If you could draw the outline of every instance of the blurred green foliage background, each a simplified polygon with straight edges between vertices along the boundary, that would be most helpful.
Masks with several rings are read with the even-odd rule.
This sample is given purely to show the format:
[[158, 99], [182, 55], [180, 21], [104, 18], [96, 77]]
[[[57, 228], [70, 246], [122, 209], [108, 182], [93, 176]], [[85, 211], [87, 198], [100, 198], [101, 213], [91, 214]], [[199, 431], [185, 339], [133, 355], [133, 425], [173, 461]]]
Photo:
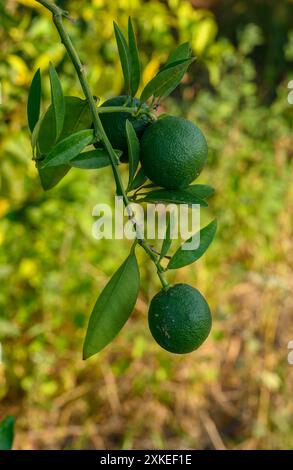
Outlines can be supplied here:
[[112, 27], [114, 19], [125, 29], [129, 14], [135, 21], [144, 70], [143, 81], [148, 81], [178, 42], [189, 40], [198, 59], [181, 85], [163, 105], [162, 110], [184, 116], [196, 122], [206, 134], [210, 150], [209, 162], [199, 180], [217, 188], [209, 208], [202, 211], [203, 224], [216, 215], [220, 227], [215, 241], [207, 254], [195, 265], [170, 274], [170, 282], [188, 282], [203, 291], [213, 309], [214, 326], [210, 337], [201, 349], [190, 355], [178, 357], [163, 351], [155, 344], [146, 327], [146, 316], [149, 300], [160, 289], [153, 267], [139, 251], [142, 289], [133, 315], [116, 340], [100, 354], [86, 362], [81, 360], [81, 349], [88, 317], [100, 290], [128, 253], [129, 241], [96, 241], [91, 237], [92, 209], [97, 202], [111, 202], [114, 186], [110, 168], [89, 172], [72, 170], [59, 186], [46, 193], [42, 192], [31, 156], [30, 140], [26, 122], [26, 103], [29, 84], [36, 68], [41, 66], [44, 79], [44, 102], [49, 104], [49, 82], [46, 76], [49, 61], [53, 62], [61, 76], [65, 93], [82, 96], [71, 65], [60, 43], [49, 14], [33, 0], [9, 0], [0, 3], [0, 179], [0, 338], [2, 346], [2, 362], [0, 366], [0, 418], [9, 414], [16, 415], [15, 449], [149, 448], [244, 449], [293, 448], [293, 367], [288, 364], [288, 342], [293, 339], [293, 278], [292, 225], [293, 203], [292, 154], [292, 105], [288, 103], [290, 73], [293, 56], [293, 31], [290, 27], [289, 1], [246, 0], [175, 0], [59, 1], [78, 21], [66, 25], [87, 68], [92, 91], [102, 99], [121, 93], [123, 84]]

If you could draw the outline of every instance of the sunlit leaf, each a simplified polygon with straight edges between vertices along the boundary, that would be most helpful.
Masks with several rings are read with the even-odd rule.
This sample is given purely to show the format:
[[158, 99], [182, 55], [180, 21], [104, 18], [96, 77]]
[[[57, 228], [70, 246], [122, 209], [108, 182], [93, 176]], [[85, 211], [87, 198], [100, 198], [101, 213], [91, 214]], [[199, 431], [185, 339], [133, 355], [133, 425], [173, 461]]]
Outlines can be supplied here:
[[54, 115], [55, 129], [55, 142], [61, 134], [64, 122], [65, 112], [65, 105], [63, 92], [61, 84], [57, 73], [53, 65], [50, 62], [49, 71], [50, 80], [51, 88], [51, 94], [52, 106]]
[[171, 53], [165, 65], [162, 66], [159, 72], [159, 73], [168, 68], [175, 62], [186, 59], [190, 58], [191, 54], [191, 50], [190, 47], [189, 42], [185, 42], [177, 47], [177, 49]]
[[177, 61], [164, 70], [159, 72], [145, 87], [141, 95], [140, 99], [141, 103], [143, 103], [152, 96], [162, 98], [164, 98], [170, 94], [177, 86], [180, 82], [184, 74], [187, 70], [190, 64], [196, 59], [190, 58]]
[[[160, 73], [165, 70], [173, 67], [176, 65], [178, 65], [187, 59], [191, 59], [191, 50], [188, 42], [182, 44], [172, 53], [168, 59], [167, 63], [159, 70], [159, 74]], [[170, 86], [170, 87], [165, 90], [163, 98], [167, 96], [174, 90], [174, 86], [172, 82]], [[178, 72], [177, 80], [178, 85], [179, 84], [183, 78], [187, 70], [183, 68], [182, 72], [181, 70], [181, 76]]]
[[129, 48], [125, 38], [119, 27], [115, 21], [114, 24], [114, 30], [118, 49], [120, 60], [124, 78], [125, 86], [127, 92], [130, 96], [130, 90], [131, 68], [131, 62]]
[[133, 249], [128, 257], [112, 277], [101, 293], [95, 305], [92, 313], [89, 322], [83, 349], [83, 358], [86, 359], [100, 351], [108, 344], [112, 341], [122, 328], [128, 319], [135, 305], [137, 299], [140, 283], [140, 279], [138, 265], [134, 251]]
[[29, 93], [27, 107], [27, 115], [29, 127], [32, 133], [38, 121], [40, 116], [41, 94], [41, 78], [40, 69], [38, 69], [34, 75], [30, 88]]
[[134, 97], [138, 89], [140, 81], [141, 68], [138, 49], [135, 35], [132, 22], [129, 16], [128, 23], [128, 37], [129, 51], [131, 70], [130, 87], [131, 91], [131, 95]]
[[[171, 81], [170, 85], [165, 87], [163, 95], [161, 92], [160, 97], [160, 98], [164, 98], [170, 95], [171, 92], [179, 85], [183, 78], [189, 66], [188, 64], [185, 68], [183, 66], [181, 72], [178, 71], [176, 78], [174, 76], [174, 81]], [[172, 69], [181, 65], [185, 64], [187, 59], [180, 59], [174, 62], [167, 63], [164, 70], [171, 69]], [[194, 57], [192, 60], [191, 58], [191, 64], [195, 59]], [[161, 71], [160, 69], [159, 73], [160, 75]]]
[[90, 129], [80, 131], [73, 134], [56, 144], [56, 145], [48, 154], [45, 158], [40, 164], [40, 168], [44, 168], [53, 167], [66, 164], [72, 159], [78, 155], [86, 146], [93, 142], [94, 136], [94, 131]]
[[39, 119], [35, 125], [31, 136], [31, 143], [33, 151], [33, 152], [34, 157], [39, 151], [36, 152], [36, 148], [37, 146], [39, 133], [42, 121], [42, 118], [39, 118]]
[[199, 259], [206, 251], [210, 245], [214, 238], [216, 233], [217, 227], [217, 221], [215, 220], [199, 231], [201, 232], [199, 234], [200, 243], [197, 249], [191, 250], [184, 249], [184, 244], [192, 241], [193, 236], [185, 242], [176, 252], [173, 256], [168, 264], [167, 269], [177, 269], [183, 267], [192, 263]]

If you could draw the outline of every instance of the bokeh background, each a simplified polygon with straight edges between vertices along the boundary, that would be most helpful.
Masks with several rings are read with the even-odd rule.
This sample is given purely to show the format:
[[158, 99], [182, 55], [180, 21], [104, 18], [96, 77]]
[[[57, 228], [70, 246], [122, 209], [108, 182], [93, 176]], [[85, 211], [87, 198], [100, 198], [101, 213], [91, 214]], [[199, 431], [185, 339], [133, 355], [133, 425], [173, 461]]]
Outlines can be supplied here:
[[183, 449], [293, 449], [293, 367], [288, 364], [288, 342], [293, 339], [293, 251], [292, 105], [288, 101], [293, 52], [293, 31], [290, 27], [290, 1], [247, 0], [125, 0], [59, 1], [60, 5], [69, 10], [77, 22], [67, 26], [87, 68], [92, 91], [102, 99], [121, 93], [123, 84], [112, 27], [113, 18], [125, 29], [129, 13], [135, 22], [144, 70], [143, 81], [148, 81], [178, 43], [189, 40], [198, 59], [181, 85], [163, 104], [163, 110], [187, 117], [197, 123], [206, 134], [210, 148], [209, 161], [199, 180], [217, 188], [209, 208], [202, 211], [203, 224], [216, 216], [220, 222], [217, 238], [205, 256], [194, 265], [170, 274], [170, 282], [187, 282], [199, 288], [207, 298], [213, 311], [214, 325], [208, 341], [195, 353], [180, 357], [164, 352], [155, 344], [146, 326], [147, 304], [160, 287], [153, 267], [139, 251], [142, 286], [134, 313], [116, 340], [100, 354], [85, 362], [80, 357], [88, 317], [98, 294], [113, 272], [123, 261], [129, 249], [128, 241], [95, 241], [91, 235], [93, 204], [112, 201], [114, 186], [110, 168], [86, 172], [73, 169], [57, 187], [46, 193], [42, 191], [31, 157], [30, 140], [26, 122], [26, 103], [29, 84], [36, 68], [41, 67], [44, 79], [43, 101], [45, 109], [49, 102], [48, 62], [52, 60], [61, 76], [65, 93], [83, 96], [47, 11], [32, 0], [8, 0], [0, 3], [0, 186], [0, 338], [2, 346], [2, 362], [0, 366], [0, 418], [9, 414], [16, 416], [15, 449], [134, 449], [138, 448]]

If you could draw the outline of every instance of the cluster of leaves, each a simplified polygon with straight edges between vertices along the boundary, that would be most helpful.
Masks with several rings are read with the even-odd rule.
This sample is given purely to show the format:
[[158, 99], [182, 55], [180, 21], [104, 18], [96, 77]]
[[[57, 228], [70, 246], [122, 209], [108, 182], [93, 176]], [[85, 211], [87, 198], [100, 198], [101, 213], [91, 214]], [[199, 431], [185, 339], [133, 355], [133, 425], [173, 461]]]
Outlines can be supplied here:
[[[170, 56], [167, 62], [149, 82], [144, 88], [140, 96], [140, 100], [141, 104], [145, 103], [149, 98], [160, 99], [166, 98], [178, 85], [181, 81], [190, 64], [196, 59], [191, 57], [190, 44], [186, 42], [179, 46]], [[131, 18], [129, 18], [128, 27], [128, 44], [123, 34], [118, 25], [114, 22], [114, 27], [117, 44], [124, 78], [125, 88], [129, 96], [134, 96], [137, 92], [140, 82], [140, 60], [133, 28]]]
[[[42, 185], [45, 190], [51, 189], [64, 177], [71, 167], [86, 169], [94, 169], [101, 168], [110, 164], [107, 152], [100, 148], [81, 153], [86, 147], [94, 143], [94, 133], [92, 129], [92, 117], [86, 100], [71, 96], [64, 96], [61, 83], [54, 66], [50, 64], [49, 71], [51, 90], [51, 104], [44, 115], [40, 116], [41, 106], [41, 78], [40, 69], [37, 70], [33, 78], [29, 93], [27, 110], [29, 127], [32, 134], [32, 143], [34, 158], [36, 159]], [[190, 55], [190, 49], [188, 43], [184, 43], [176, 49], [167, 62], [150, 82], [146, 85], [141, 94], [140, 99], [141, 104], [145, 103], [151, 96], [155, 99], [165, 98], [177, 87], [188, 67], [194, 60]], [[125, 88], [130, 96], [134, 97], [140, 82], [140, 61], [135, 37], [131, 19], [129, 17], [128, 36], [128, 45], [123, 34], [115, 22], [114, 27], [125, 83]], [[136, 189], [143, 178], [139, 178], [131, 188]], [[120, 153], [116, 150], [118, 158]]]
[[[44, 115], [40, 117], [41, 101], [41, 77], [39, 68], [34, 76], [30, 89], [27, 110], [33, 153], [43, 188], [47, 190], [55, 186], [73, 166], [81, 169], [97, 169], [111, 164], [111, 157], [103, 146], [103, 140], [96, 136], [93, 127], [93, 118], [87, 101], [73, 96], [64, 96], [61, 83], [54, 66], [50, 64], [49, 71], [51, 91], [51, 104]], [[140, 283], [139, 271], [135, 254], [135, 243], [130, 254], [110, 280], [100, 295], [91, 315], [84, 344], [84, 358], [88, 358], [102, 349], [117, 335], [131, 314], [138, 295]], [[140, 156], [140, 143], [131, 122], [126, 120], [126, 131], [129, 159], [129, 179], [126, 192], [131, 193], [130, 197], [140, 202], [157, 202], [193, 205], [197, 204], [203, 207], [207, 207], [206, 199], [212, 195], [214, 191], [209, 185], [192, 185], [183, 190], [168, 190], [156, 187], [152, 184], [144, 184], [147, 180], [139, 166]], [[194, 58], [190, 57], [189, 43], [182, 43], [171, 55], [166, 63], [141, 91], [138, 114], [142, 105], [152, 98], [151, 102], [142, 112], [149, 113], [156, 107], [160, 99], [165, 98], [177, 87]], [[124, 36], [118, 25], [114, 22], [114, 28], [124, 79], [126, 92], [130, 98], [134, 98], [139, 87], [141, 72], [139, 55], [132, 22], [129, 17], [128, 26], [128, 42]], [[199, 232], [200, 245], [197, 249], [185, 251], [185, 242], [170, 259], [165, 271], [182, 267], [192, 263], [201, 257], [208, 248], [216, 233], [216, 221], [213, 221]], [[169, 222], [158, 262], [167, 255], [171, 246], [170, 224]], [[119, 161], [120, 151], [113, 149]]]

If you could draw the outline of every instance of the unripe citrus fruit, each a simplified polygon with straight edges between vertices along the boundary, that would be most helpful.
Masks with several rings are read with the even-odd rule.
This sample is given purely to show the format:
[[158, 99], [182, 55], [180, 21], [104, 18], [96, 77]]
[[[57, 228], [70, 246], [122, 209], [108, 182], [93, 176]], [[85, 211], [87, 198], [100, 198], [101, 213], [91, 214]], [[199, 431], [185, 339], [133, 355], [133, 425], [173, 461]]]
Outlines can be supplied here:
[[[123, 151], [122, 161], [128, 161], [127, 150], [126, 124], [126, 120], [129, 120], [132, 124], [138, 137], [140, 138], [143, 132], [149, 124], [149, 119], [145, 116], [137, 118], [126, 112], [116, 112], [112, 113], [101, 113], [100, 118], [105, 131], [110, 141], [113, 148]], [[134, 98], [131, 99], [127, 96], [122, 95], [109, 99], [103, 103], [102, 107], [122, 106], [126, 104], [127, 107], [134, 107], [139, 106], [140, 103], [138, 99]]]
[[167, 290], [163, 290], [154, 296], [151, 302], [148, 315], [149, 327], [154, 338], [160, 346], [170, 352], [180, 354], [188, 353], [195, 350], [203, 343], [210, 333], [212, 321], [210, 310], [206, 300], [198, 290], [186, 284], [177, 284]]
[[207, 159], [208, 149], [204, 135], [198, 127], [190, 121], [182, 118], [169, 116], [158, 120], [146, 129], [141, 140], [141, 162], [143, 170], [146, 175], [151, 181], [159, 186], [169, 189], [181, 189], [187, 187], [200, 173]]

